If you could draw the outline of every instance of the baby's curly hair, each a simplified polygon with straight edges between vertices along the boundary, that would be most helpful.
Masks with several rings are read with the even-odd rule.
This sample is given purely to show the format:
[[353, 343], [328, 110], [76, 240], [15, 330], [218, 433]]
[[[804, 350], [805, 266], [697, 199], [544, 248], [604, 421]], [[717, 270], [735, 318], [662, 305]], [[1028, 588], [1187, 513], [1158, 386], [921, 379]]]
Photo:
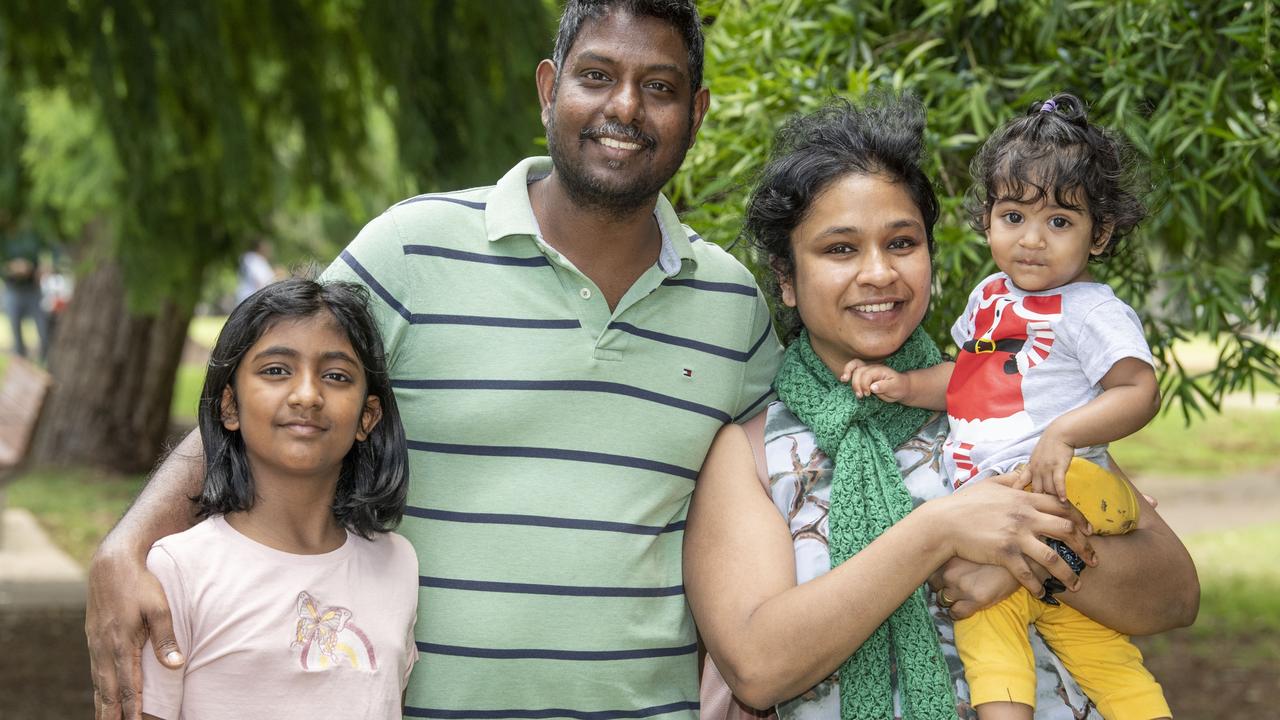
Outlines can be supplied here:
[[1085, 104], [1075, 95], [1060, 93], [1045, 101], [1034, 103], [1023, 116], [1010, 120], [987, 139], [969, 166], [973, 184], [964, 202], [973, 228], [984, 235], [990, 227], [990, 211], [995, 203], [1006, 200], [1036, 203], [1051, 197], [1055, 204], [1078, 212], [1086, 208], [1093, 222], [1093, 238], [1100, 238], [1108, 224], [1113, 230], [1105, 248], [1099, 255], [1090, 257], [1090, 262], [1113, 256], [1121, 241], [1147, 216], [1136, 151], [1115, 131], [1088, 122]]

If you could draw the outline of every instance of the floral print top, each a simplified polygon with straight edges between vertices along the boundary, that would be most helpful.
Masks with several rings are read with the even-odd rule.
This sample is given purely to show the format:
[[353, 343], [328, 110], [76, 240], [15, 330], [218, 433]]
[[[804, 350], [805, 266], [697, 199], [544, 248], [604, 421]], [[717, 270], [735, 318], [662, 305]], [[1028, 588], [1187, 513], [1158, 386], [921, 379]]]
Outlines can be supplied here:
[[[794, 548], [798, 584], [809, 581], [831, 570], [827, 539], [833, 462], [818, 449], [813, 434], [780, 402], [774, 402], [768, 409], [765, 431], [765, 450], [771, 500], [789, 524]], [[896, 455], [907, 488], [916, 505], [952, 492], [942, 469], [942, 446], [947, 434], [947, 418], [941, 412], [923, 426], [915, 436], [897, 448]], [[1033, 629], [1031, 638], [1037, 666], [1037, 699], [1036, 720], [1100, 720], [1100, 715]], [[839, 671], [798, 697], [778, 705], [777, 712], [781, 720], [835, 720], [839, 719]], [[939, 632], [943, 654], [949, 664], [957, 696], [957, 718], [976, 720], [976, 714], [968, 704], [968, 689], [955, 645], [951, 618], [938, 607], [933, 593], [927, 593], [930, 609]], [[893, 679], [895, 720], [902, 719], [901, 698], [895, 675]]]

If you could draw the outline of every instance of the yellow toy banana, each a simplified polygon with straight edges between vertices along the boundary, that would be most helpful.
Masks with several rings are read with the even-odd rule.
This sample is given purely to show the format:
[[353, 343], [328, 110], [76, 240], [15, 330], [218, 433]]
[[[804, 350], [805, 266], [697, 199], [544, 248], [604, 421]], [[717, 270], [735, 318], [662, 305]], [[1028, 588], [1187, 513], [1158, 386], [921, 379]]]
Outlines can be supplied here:
[[1123, 479], [1094, 463], [1079, 457], [1072, 457], [1066, 476], [1067, 498], [1083, 515], [1098, 535], [1117, 535], [1129, 532], [1137, 527], [1140, 510], [1140, 505], [1132, 486]]

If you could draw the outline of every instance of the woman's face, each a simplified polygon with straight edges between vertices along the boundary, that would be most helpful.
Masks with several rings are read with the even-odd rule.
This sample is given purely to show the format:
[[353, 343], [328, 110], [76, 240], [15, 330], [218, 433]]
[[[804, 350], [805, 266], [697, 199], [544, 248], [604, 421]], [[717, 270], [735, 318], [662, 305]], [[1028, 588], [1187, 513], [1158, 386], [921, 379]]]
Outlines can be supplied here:
[[930, 298], [931, 263], [923, 217], [904, 186], [878, 174], [849, 174], [834, 181], [812, 204], [804, 220], [792, 231], [793, 275], [780, 281], [783, 303], [797, 309], [817, 355], [837, 376], [849, 360], [880, 361], [899, 349], [922, 320]]

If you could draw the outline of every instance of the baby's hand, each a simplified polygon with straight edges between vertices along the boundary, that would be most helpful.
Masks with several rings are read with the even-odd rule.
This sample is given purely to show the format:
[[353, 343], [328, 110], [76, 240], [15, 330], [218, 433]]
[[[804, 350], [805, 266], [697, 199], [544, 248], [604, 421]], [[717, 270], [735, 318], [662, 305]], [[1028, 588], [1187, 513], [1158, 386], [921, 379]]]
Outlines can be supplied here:
[[1066, 473], [1074, 453], [1074, 448], [1048, 430], [1038, 441], [1026, 466], [1026, 475], [1029, 479], [1034, 492], [1052, 494], [1066, 502]]
[[873, 394], [886, 402], [899, 402], [908, 395], [910, 382], [907, 376], [881, 364], [872, 364], [855, 358], [847, 363], [840, 377], [841, 382], [849, 382], [857, 398], [862, 398]]

